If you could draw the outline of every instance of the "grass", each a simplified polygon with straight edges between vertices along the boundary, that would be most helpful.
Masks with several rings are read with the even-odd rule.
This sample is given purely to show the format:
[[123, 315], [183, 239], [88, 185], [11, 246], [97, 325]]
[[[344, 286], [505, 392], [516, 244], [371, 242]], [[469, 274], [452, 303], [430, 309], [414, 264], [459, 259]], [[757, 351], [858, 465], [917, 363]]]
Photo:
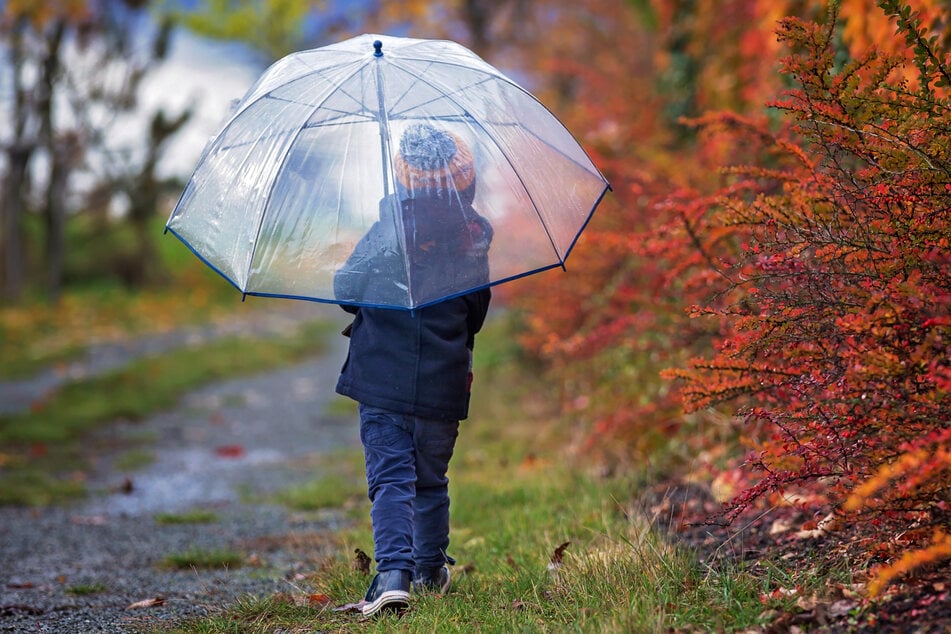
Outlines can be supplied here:
[[68, 593], [77, 596], [86, 596], [105, 592], [108, 588], [104, 585], [100, 583], [92, 583], [90, 584], [79, 584], [71, 586], [65, 591]]
[[135, 448], [127, 451], [118, 456], [113, 463], [114, 468], [123, 471], [135, 471], [141, 469], [154, 463], [155, 459], [155, 455], [151, 452], [140, 448]]
[[365, 488], [361, 476], [355, 477], [351, 474], [330, 474], [311, 482], [285, 491], [276, 496], [277, 501], [293, 510], [302, 511], [310, 511], [328, 508], [338, 508], [352, 505], [354, 501], [362, 501], [366, 494]]
[[244, 555], [235, 551], [224, 549], [212, 549], [208, 550], [193, 548], [183, 552], [171, 554], [163, 558], [162, 565], [166, 567], [180, 570], [203, 569], [232, 568], [240, 567], [244, 562]]
[[11, 505], [39, 507], [81, 497], [86, 492], [82, 479], [75, 479], [68, 475], [65, 476], [50, 472], [49, 467], [40, 466], [48, 461], [43, 460], [33, 464], [5, 468], [0, 476], [0, 505]]
[[[350, 560], [356, 547], [371, 552], [368, 526], [345, 529], [337, 555], [319, 566], [319, 572], [297, 592], [245, 598], [219, 613], [161, 631], [172, 632], [271, 632], [276, 631], [469, 632], [477, 622], [483, 632], [624, 632], [741, 630], [757, 626], [764, 609], [759, 600], [765, 581], [738, 569], [717, 572], [703, 568], [691, 554], [664, 542], [649, 526], [645, 518], [630, 514], [624, 501], [631, 495], [630, 481], [578, 477], [559, 465], [529, 472], [514, 466], [492, 469], [495, 478], [457, 468], [454, 487], [453, 554], [458, 560], [453, 588], [445, 597], [417, 596], [411, 611], [401, 618], [387, 616], [368, 622], [351, 613], [334, 612], [331, 608], [359, 599], [371, 577], [354, 569]], [[568, 541], [560, 567], [550, 566], [551, 555]], [[313, 605], [309, 597], [326, 597], [327, 606]]]
[[[562, 446], [570, 430], [548, 421], [551, 413], [545, 384], [519, 368], [517, 356], [507, 343], [505, 324], [492, 323], [480, 341], [482, 350], [476, 364], [477, 390], [471, 420], [464, 422], [450, 472], [453, 516], [450, 553], [459, 561], [453, 569], [454, 587], [445, 597], [426, 595], [414, 597], [412, 609], [401, 617], [388, 615], [368, 621], [355, 614], [332, 609], [361, 599], [371, 576], [354, 568], [355, 549], [372, 553], [372, 536], [366, 514], [336, 533], [337, 550], [292, 591], [245, 597], [213, 614], [154, 630], [173, 633], [340, 632], [668, 632], [742, 631], [763, 625], [765, 609], [759, 598], [776, 583], [789, 583], [776, 569], [763, 574], [739, 567], [712, 569], [702, 564], [693, 553], [666, 542], [639, 510], [637, 499], [651, 474], [633, 473], [607, 478], [589, 474], [565, 456]], [[340, 480], [327, 476], [288, 495], [288, 499], [322, 500], [314, 506], [343, 502], [349, 497], [333, 490], [363, 486], [350, 463], [339, 462]], [[567, 543], [558, 566], [551, 561], [558, 547]]]
[[218, 514], [205, 510], [197, 509], [181, 513], [162, 513], [156, 514], [153, 518], [157, 524], [162, 525], [208, 524], [218, 522], [219, 518]]

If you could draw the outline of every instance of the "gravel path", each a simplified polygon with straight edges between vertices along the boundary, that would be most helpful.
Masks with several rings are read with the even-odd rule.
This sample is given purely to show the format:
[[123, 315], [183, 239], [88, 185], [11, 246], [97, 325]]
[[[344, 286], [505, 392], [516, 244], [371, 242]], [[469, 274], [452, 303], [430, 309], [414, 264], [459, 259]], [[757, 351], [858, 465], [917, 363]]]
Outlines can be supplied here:
[[[336, 512], [295, 513], [263, 501], [270, 493], [320, 477], [332, 452], [360, 447], [353, 415], [333, 414], [334, 383], [346, 351], [346, 340], [335, 336], [332, 349], [321, 357], [275, 372], [219, 383], [189, 394], [176, 409], [135, 424], [116, 424], [88, 442], [95, 465], [87, 483], [94, 495], [72, 507], [35, 510], [0, 508], [0, 632], [134, 632], [220, 607], [247, 593], [265, 594], [280, 590], [294, 592], [294, 574], [309, 570], [330, 547], [327, 537], [344, 521]], [[279, 330], [296, 321], [326, 315], [346, 323], [343, 313], [311, 308], [309, 315], [300, 312], [264, 314], [252, 322], [162, 336], [163, 350], [195, 339], [226, 335], [233, 329]], [[191, 550], [231, 550], [244, 553], [249, 564], [231, 570], [177, 571], [159, 565], [168, 555]], [[156, 458], [150, 466], [128, 474], [114, 466], [110, 449], [118, 438], [147, 438], [146, 448]], [[217, 520], [202, 524], [159, 524], [155, 514], [197, 510], [212, 510]], [[84, 371], [103, 371], [160, 345], [153, 340], [122, 347], [114, 363], [88, 363]], [[159, 606], [131, 608], [134, 603], [151, 600]]]

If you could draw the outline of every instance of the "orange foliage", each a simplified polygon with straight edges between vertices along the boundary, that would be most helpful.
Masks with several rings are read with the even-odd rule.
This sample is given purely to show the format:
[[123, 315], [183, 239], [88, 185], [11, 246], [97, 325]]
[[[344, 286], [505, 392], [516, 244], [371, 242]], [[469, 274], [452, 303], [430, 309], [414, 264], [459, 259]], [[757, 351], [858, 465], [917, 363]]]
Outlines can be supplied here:
[[843, 508], [847, 511], [859, 511], [865, 508], [878, 505], [878, 501], [875, 497], [882, 489], [897, 487], [907, 491], [913, 491], [927, 485], [927, 480], [938, 474], [944, 473], [943, 481], [951, 480], [951, 449], [947, 448], [951, 440], [951, 429], [945, 429], [935, 437], [930, 448], [909, 449], [894, 461], [882, 465], [877, 472], [854, 489], [844, 503]]
[[[848, 510], [886, 535], [913, 521], [932, 526], [947, 520], [949, 472], [944, 463], [947, 422], [951, 417], [951, 345], [948, 200], [951, 195], [951, 157], [948, 153], [947, 53], [940, 38], [947, 29], [929, 0], [914, 3], [920, 14], [887, 0], [871, 11], [861, 2], [841, 1], [841, 13], [825, 16], [819, 3], [654, 2], [659, 28], [656, 35], [622, 19], [612, 20], [604, 41], [660, 42], [656, 66], [621, 56], [593, 65], [563, 62], [581, 96], [570, 111], [616, 192], [596, 216], [568, 264], [569, 275], [521, 294], [527, 317], [523, 343], [551, 364], [562, 381], [565, 413], [591, 430], [587, 443], [625, 460], [642, 458], [668, 434], [706, 465], [722, 459], [721, 436], [735, 430], [749, 449], [747, 472], [754, 477], [733, 500], [732, 512], [784, 488], [812, 489], [798, 498], [841, 503], [870, 477], [883, 503]], [[731, 108], [694, 119], [695, 136], [661, 124], [666, 113], [700, 111], [709, 106]], [[661, 96], [651, 87], [658, 77], [677, 72], [689, 74], [690, 86]], [[913, 477], [874, 479], [896, 461], [921, 466]], [[767, 114], [751, 101], [780, 93], [783, 82], [797, 86]], [[655, 380], [658, 365], [667, 365], [680, 390]], [[774, 31], [794, 55], [780, 61]], [[806, 20], [775, 20], [795, 7]], [[680, 412], [682, 396], [691, 415]]]
[[36, 28], [42, 28], [54, 19], [64, 19], [74, 22], [79, 22], [87, 18], [90, 13], [89, 0], [45, 0], [41, 3], [34, 0], [8, 0], [2, 10], [2, 16], [4, 20], [8, 20], [20, 18], [26, 18]]
[[[877, 0], [841, 0], [839, 14], [843, 24], [842, 31], [842, 38], [853, 58], [861, 57], [872, 47], [888, 55], [897, 54], [903, 56], [905, 62], [910, 63], [913, 58], [913, 51], [909, 49], [903, 37], [897, 33], [894, 19], [880, 10]], [[907, 0], [904, 4], [912, 11], [918, 14], [923, 27], [930, 33], [938, 35], [946, 40], [951, 37], [951, 23], [948, 18], [947, 5], [941, 0]], [[907, 78], [912, 78], [914, 73], [909, 73]]]
[[938, 563], [951, 558], [951, 537], [939, 529], [935, 529], [931, 544], [921, 549], [903, 553], [899, 559], [892, 564], [882, 567], [875, 571], [872, 579], [868, 585], [868, 594], [873, 597], [880, 595], [887, 587], [890, 582], [897, 577], [924, 565]]

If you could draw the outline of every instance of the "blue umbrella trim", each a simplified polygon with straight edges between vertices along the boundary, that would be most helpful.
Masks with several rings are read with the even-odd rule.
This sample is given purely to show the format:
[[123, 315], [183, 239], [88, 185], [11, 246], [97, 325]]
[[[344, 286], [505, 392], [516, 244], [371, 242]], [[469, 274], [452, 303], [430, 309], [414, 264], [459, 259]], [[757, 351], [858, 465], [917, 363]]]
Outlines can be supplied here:
[[332, 304], [408, 311], [411, 312], [483, 289], [489, 288], [546, 271], [551, 269], [560, 267], [565, 270], [565, 261], [593, 216], [594, 212], [607, 193], [613, 189], [608, 183], [594, 204], [585, 221], [569, 247], [564, 258], [558, 262], [531, 270], [520, 274], [507, 277], [487, 284], [474, 287], [422, 304], [412, 307], [408, 307], [368, 303], [342, 302], [332, 299], [286, 294], [257, 292], [244, 290], [233, 280], [201, 254], [184, 238], [173, 229], [166, 225], [164, 233], [170, 233], [183, 243], [197, 258], [242, 294], [242, 302], [247, 296], [305, 301], [327, 304]]

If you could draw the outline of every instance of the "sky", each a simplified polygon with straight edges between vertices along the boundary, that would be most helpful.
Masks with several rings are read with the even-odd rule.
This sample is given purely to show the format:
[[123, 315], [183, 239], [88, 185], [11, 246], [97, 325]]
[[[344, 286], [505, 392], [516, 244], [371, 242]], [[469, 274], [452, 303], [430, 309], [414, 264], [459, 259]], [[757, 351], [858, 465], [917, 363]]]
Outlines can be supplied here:
[[238, 44], [201, 38], [184, 29], [176, 29], [169, 58], [145, 78], [141, 94], [143, 112], [153, 112], [160, 106], [171, 115], [177, 114], [192, 104], [195, 112], [184, 129], [173, 138], [163, 160], [158, 169], [161, 176], [187, 178], [193, 170], [207, 142], [218, 132], [231, 110], [233, 102], [241, 98], [265, 68], [259, 57], [251, 54]]

